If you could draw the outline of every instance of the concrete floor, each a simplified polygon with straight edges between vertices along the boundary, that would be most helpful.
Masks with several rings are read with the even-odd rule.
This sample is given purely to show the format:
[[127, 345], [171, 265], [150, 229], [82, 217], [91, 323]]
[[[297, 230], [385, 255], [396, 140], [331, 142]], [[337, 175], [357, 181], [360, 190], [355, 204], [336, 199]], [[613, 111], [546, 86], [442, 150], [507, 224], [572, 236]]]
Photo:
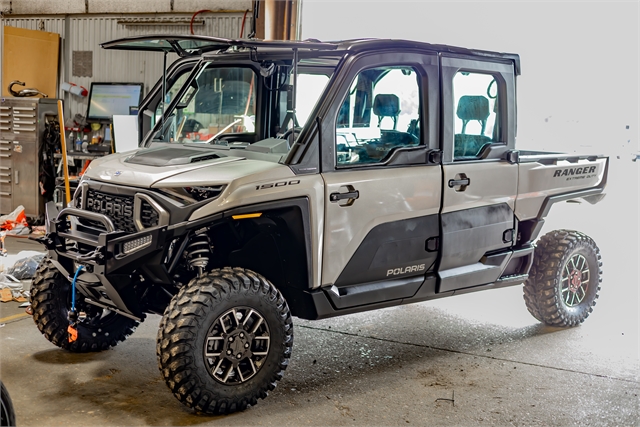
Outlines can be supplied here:
[[[601, 296], [592, 316], [579, 328], [559, 329], [542, 326], [526, 311], [519, 286], [314, 322], [295, 319], [295, 344], [291, 363], [277, 389], [266, 399], [247, 411], [224, 417], [199, 416], [181, 405], [170, 393], [158, 372], [155, 351], [155, 336], [160, 318], [151, 315], [127, 341], [104, 353], [78, 355], [62, 351], [45, 340], [28, 317], [8, 319], [23, 312], [15, 303], [0, 303], [0, 376], [12, 395], [19, 425], [272, 425], [276, 426], [301, 425], [456, 425], [579, 425], [638, 425], [640, 419], [639, 398], [640, 389], [638, 339], [638, 164], [613, 157], [607, 198], [598, 205], [561, 204], [553, 208], [543, 231], [569, 227], [589, 233], [598, 243], [603, 255], [605, 276]], [[13, 251], [29, 243], [10, 239], [8, 248]]]

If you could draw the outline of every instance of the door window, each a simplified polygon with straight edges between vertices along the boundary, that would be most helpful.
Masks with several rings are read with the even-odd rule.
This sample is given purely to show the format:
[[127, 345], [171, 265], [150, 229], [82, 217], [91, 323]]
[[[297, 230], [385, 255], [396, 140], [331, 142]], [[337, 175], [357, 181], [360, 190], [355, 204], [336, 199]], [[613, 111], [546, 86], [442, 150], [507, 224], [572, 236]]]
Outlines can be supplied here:
[[454, 160], [475, 159], [479, 158], [484, 147], [496, 142], [500, 142], [501, 136], [499, 106], [499, 86], [494, 76], [489, 74], [460, 71], [455, 76], [453, 80], [454, 104]]
[[412, 67], [388, 66], [367, 69], [359, 73], [354, 80], [340, 108], [336, 122], [336, 165], [340, 167], [381, 163], [388, 159], [391, 152], [400, 147], [417, 146], [421, 144], [420, 129], [420, 91], [418, 74]]

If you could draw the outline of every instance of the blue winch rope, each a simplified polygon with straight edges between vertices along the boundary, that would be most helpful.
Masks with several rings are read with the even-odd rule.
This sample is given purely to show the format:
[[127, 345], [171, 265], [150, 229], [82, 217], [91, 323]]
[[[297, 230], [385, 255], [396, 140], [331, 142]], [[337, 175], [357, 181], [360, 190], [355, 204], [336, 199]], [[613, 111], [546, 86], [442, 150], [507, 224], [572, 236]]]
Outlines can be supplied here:
[[76, 281], [80, 271], [84, 268], [81, 264], [77, 269], [74, 276], [72, 283], [72, 291], [71, 312], [75, 312], [75, 297]]

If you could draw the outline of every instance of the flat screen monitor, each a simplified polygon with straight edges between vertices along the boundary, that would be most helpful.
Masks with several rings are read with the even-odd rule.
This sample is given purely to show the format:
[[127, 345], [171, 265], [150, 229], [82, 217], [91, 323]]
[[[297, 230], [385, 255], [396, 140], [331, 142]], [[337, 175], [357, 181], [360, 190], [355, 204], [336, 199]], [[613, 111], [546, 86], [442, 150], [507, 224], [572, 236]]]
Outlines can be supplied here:
[[111, 121], [114, 115], [130, 115], [133, 106], [136, 112], [141, 100], [143, 87], [143, 83], [92, 83], [88, 101], [87, 121]]

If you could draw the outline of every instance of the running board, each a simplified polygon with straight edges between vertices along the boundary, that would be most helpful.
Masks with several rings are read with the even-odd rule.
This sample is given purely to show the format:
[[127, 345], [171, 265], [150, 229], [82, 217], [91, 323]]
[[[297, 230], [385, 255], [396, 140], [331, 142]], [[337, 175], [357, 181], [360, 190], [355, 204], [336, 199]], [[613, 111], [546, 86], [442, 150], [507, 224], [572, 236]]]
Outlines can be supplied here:
[[336, 309], [340, 309], [388, 301], [397, 300], [410, 297], [416, 294], [417, 291], [425, 280], [425, 276], [416, 276], [414, 277], [384, 281], [374, 282], [357, 285], [338, 288], [334, 285], [329, 288], [323, 289]]
[[512, 268], [507, 266], [514, 265], [516, 271], [510, 274], [506, 272], [509, 276], [518, 275], [527, 275], [533, 260], [533, 246], [529, 246], [521, 249], [512, 250], [490, 255], [486, 255], [477, 263], [445, 270], [439, 272], [440, 283], [438, 293], [456, 291], [461, 289], [499, 282], [506, 269], [511, 272]]

